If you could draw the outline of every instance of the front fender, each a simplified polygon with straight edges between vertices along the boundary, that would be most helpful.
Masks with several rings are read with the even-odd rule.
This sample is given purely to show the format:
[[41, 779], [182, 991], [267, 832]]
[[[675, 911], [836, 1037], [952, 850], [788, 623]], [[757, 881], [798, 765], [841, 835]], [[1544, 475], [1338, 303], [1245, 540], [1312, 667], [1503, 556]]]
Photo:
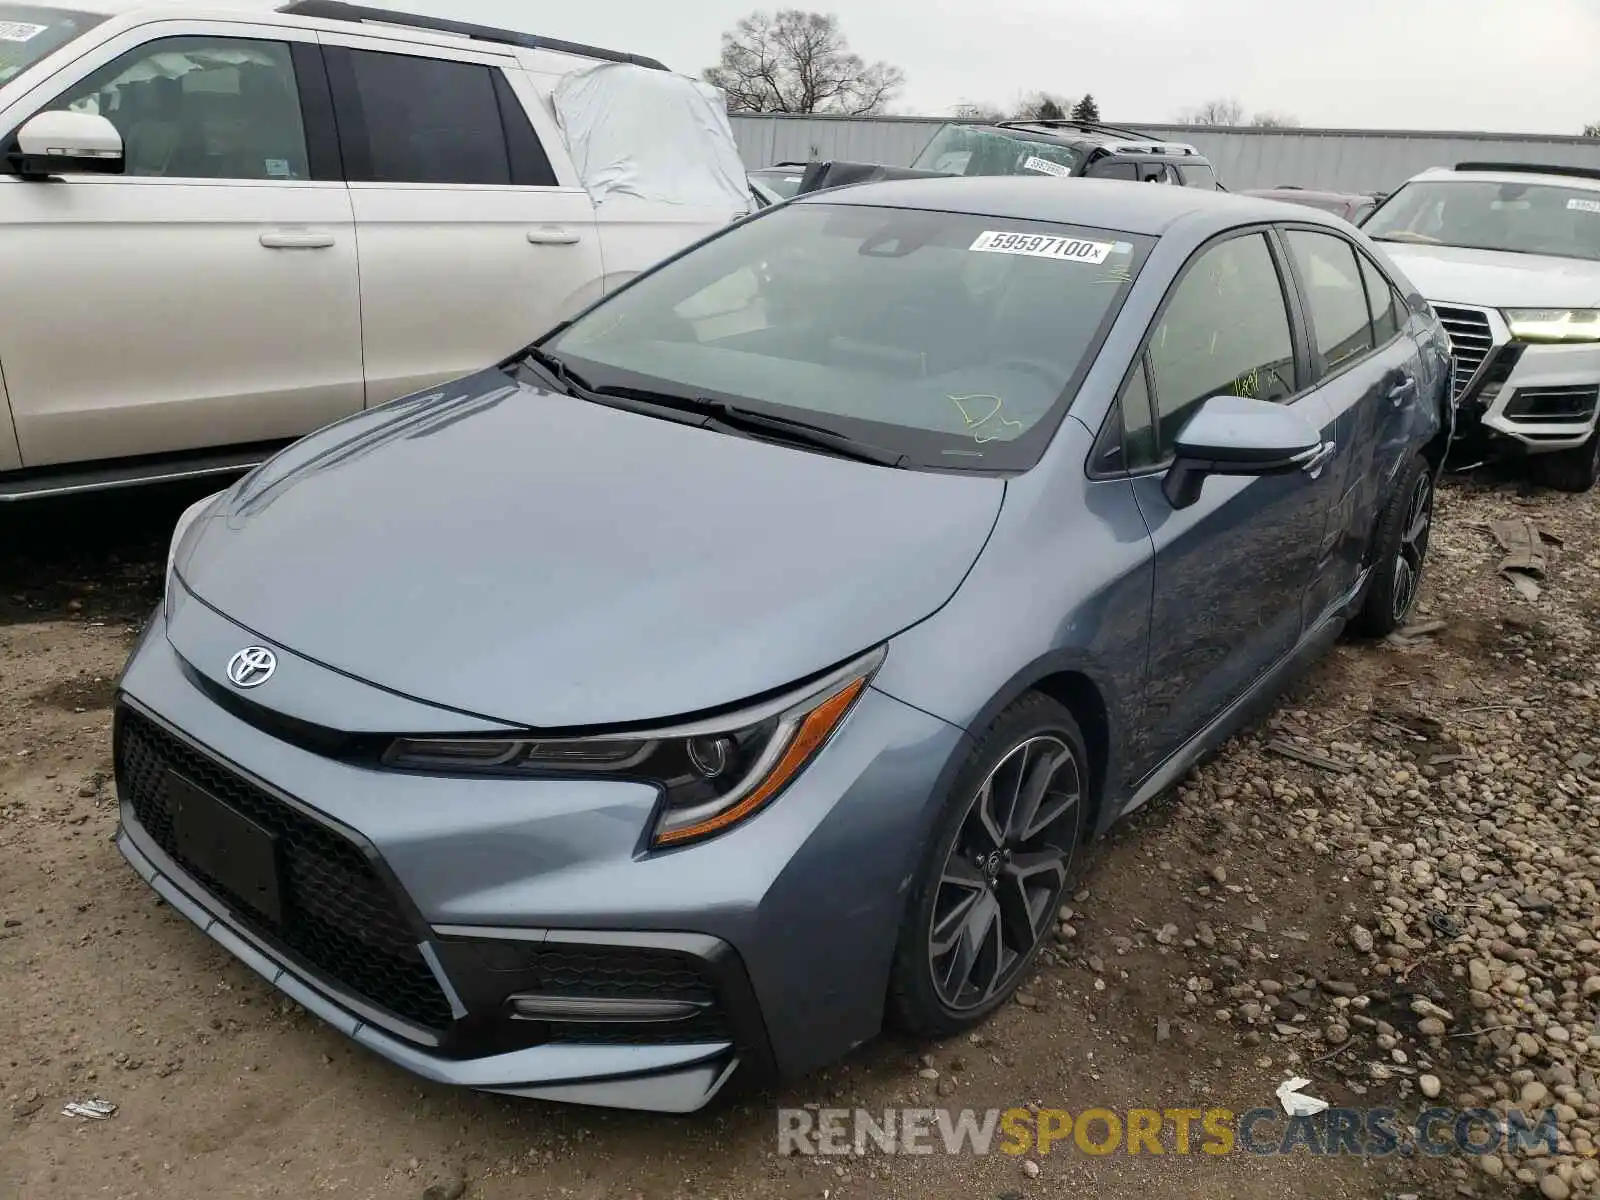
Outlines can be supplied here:
[[[1009, 482], [999, 522], [965, 582], [943, 609], [895, 639], [874, 685], [880, 690], [975, 735], [1023, 692], [1068, 673], [1085, 678], [1104, 708], [1106, 757], [1101, 812], [1111, 812], [1156, 748], [1144, 746], [1139, 717], [1148, 665], [1153, 568], [1152, 543], [1127, 480], [1094, 481], [1077, 471], [1041, 468]], [[1064, 437], [1083, 444], [1066, 448], [1062, 461], [1082, 461], [1091, 437], [1073, 421], [1063, 428]]]

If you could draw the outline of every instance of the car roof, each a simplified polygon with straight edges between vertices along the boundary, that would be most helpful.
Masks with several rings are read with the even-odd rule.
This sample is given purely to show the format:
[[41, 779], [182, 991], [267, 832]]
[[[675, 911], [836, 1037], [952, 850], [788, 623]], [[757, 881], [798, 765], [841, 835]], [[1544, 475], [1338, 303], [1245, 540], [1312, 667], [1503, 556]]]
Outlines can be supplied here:
[[1413, 177], [1409, 182], [1456, 181], [1548, 185], [1600, 192], [1600, 179], [1554, 171], [1540, 171], [1537, 164], [1531, 164], [1526, 168], [1512, 170], [1470, 169], [1443, 167], [1431, 168]]
[[1160, 236], [1179, 221], [1193, 217], [1218, 231], [1238, 225], [1269, 221], [1325, 224], [1342, 229], [1345, 223], [1315, 209], [1267, 199], [1188, 187], [1083, 178], [1065, 179], [1010, 176], [901, 179], [858, 184], [816, 192], [798, 198], [799, 202], [861, 205], [953, 212], [999, 219], [1036, 220], [1093, 227], [1146, 236]]
[[1046, 143], [1099, 147], [1114, 154], [1125, 154], [1205, 161], [1198, 148], [1190, 144], [1152, 136], [1127, 128], [1069, 120], [1020, 120], [978, 124], [972, 127], [1022, 140]]

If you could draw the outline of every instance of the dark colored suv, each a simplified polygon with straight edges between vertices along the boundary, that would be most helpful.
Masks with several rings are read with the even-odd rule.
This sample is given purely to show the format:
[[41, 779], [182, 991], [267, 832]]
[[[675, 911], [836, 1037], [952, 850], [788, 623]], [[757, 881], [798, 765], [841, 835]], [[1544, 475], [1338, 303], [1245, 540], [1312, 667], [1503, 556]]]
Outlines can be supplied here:
[[1177, 185], [1221, 191], [1213, 165], [1192, 145], [1161, 141], [1128, 129], [1063, 120], [1033, 120], [989, 124], [951, 123], [941, 126], [910, 167], [840, 161], [814, 162], [808, 165], [798, 190], [801, 194], [849, 184], [888, 179], [961, 176], [1025, 176], [1090, 177]]

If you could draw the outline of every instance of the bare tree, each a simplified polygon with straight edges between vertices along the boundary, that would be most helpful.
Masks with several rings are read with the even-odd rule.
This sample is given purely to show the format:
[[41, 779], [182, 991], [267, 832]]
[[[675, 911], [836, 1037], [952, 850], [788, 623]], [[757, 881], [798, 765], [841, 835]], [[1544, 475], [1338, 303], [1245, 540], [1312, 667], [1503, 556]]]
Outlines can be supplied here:
[[997, 106], [984, 102], [963, 102], [954, 106], [951, 111], [954, 119], [987, 122], [991, 123], [1006, 119], [1005, 113]]
[[1250, 125], [1259, 128], [1297, 128], [1300, 124], [1299, 119], [1290, 114], [1269, 112], [1256, 113], [1250, 120]]
[[1184, 111], [1179, 118], [1186, 125], [1236, 126], [1241, 125], [1244, 119], [1243, 106], [1235, 99], [1223, 98], [1209, 101], [1197, 107]]
[[1086, 94], [1072, 109], [1072, 119], [1082, 123], [1093, 124], [1100, 122], [1100, 115], [1097, 103], [1091, 94]]
[[729, 112], [830, 113], [861, 115], [882, 112], [905, 82], [902, 70], [885, 62], [868, 63], [851, 51], [835, 16], [786, 8], [775, 13], [757, 12], [740, 20], [734, 29], [722, 35], [719, 63], [703, 72], [705, 80], [725, 93]]
[[1600, 123], [1585, 126], [1582, 136], [1589, 138], [1600, 138]]

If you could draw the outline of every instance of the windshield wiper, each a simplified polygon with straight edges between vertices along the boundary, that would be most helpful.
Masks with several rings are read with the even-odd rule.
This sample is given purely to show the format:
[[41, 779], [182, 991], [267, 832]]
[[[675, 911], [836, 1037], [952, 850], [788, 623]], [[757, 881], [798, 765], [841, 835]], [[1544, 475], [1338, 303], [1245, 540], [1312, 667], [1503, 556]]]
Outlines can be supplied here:
[[536, 345], [532, 345], [525, 349], [519, 357], [519, 361], [533, 363], [561, 387], [566, 394], [581, 398], [583, 392], [594, 391], [582, 378], [574, 374], [563, 360]]
[[614, 395], [709, 418], [712, 423], [743, 432], [766, 434], [777, 440], [826, 452], [858, 461], [890, 467], [904, 467], [909, 460], [907, 455], [860, 441], [826, 427], [795, 419], [762, 412], [702, 396], [684, 396], [651, 390], [622, 387], [597, 388], [598, 396]]
[[555, 384], [561, 394], [608, 407], [689, 425], [700, 426], [705, 423], [704, 416], [696, 411], [656, 399], [653, 393], [635, 393], [631, 389], [617, 388], [597, 389], [571, 370], [564, 360], [537, 347], [530, 347], [510, 361], [520, 366], [532, 365], [545, 377]]

